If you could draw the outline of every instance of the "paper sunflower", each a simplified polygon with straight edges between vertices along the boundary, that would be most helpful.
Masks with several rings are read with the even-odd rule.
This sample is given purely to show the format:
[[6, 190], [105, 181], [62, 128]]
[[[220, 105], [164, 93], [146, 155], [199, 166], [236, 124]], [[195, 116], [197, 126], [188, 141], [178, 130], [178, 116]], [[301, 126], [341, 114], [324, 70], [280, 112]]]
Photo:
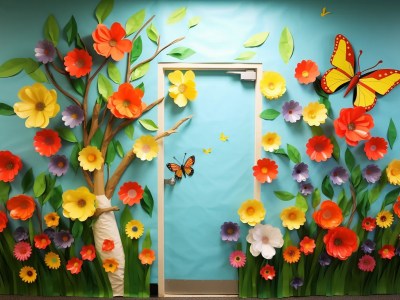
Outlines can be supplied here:
[[141, 89], [135, 88], [129, 83], [123, 83], [118, 87], [118, 91], [113, 93], [108, 100], [107, 107], [115, 117], [120, 118], [135, 119], [139, 118], [142, 114], [143, 110], [146, 106], [142, 100], [144, 93]]
[[35, 210], [35, 203], [34, 199], [30, 196], [29, 196], [22, 194], [21, 195], [17, 195], [9, 199], [6, 204], [7, 209], [10, 213], [10, 217], [13, 219], [20, 220], [24, 221], [32, 217], [33, 214]]
[[273, 159], [264, 158], [257, 161], [257, 165], [253, 166], [253, 176], [261, 183], [266, 183], [264, 182], [270, 183], [277, 177], [278, 173], [278, 166]]
[[56, 212], [52, 212], [50, 213], [49, 213], [44, 216], [44, 220], [46, 224], [47, 227], [55, 227], [59, 225], [59, 221], [60, 217]]
[[156, 258], [155, 255], [155, 251], [151, 249], [145, 248], [144, 248], [139, 255], [139, 259], [140, 259], [142, 265], [150, 265], [154, 262]]
[[238, 212], [241, 222], [249, 224], [251, 226], [253, 226], [259, 223], [263, 220], [264, 220], [266, 212], [263, 205], [261, 201], [253, 199], [251, 199], [242, 203], [242, 204], [238, 210]]
[[14, 245], [13, 254], [15, 258], [19, 261], [25, 261], [29, 259], [32, 253], [32, 249], [31, 245], [28, 242], [22, 241], [20, 242], [19, 242]]
[[286, 91], [286, 83], [284, 77], [283, 77], [277, 72], [270, 71], [266, 71], [265, 73], [264, 71], [262, 78], [260, 82], [260, 88], [262, 93], [268, 100], [277, 99], [283, 95]]
[[394, 185], [400, 185], [400, 160], [393, 159], [389, 164], [386, 169], [386, 173], [389, 183], [390, 183]]
[[287, 246], [283, 251], [283, 258], [285, 262], [290, 264], [295, 263], [297, 263], [300, 259], [301, 254], [300, 249], [295, 246]]
[[142, 160], [145, 160], [150, 161], [154, 158], [158, 156], [157, 155], [159, 151], [159, 146], [157, 142], [154, 137], [149, 135], [145, 135], [136, 140], [133, 146], [133, 151], [138, 158]]
[[106, 272], [114, 273], [117, 269], [119, 265], [118, 261], [116, 259], [112, 258], [108, 258], [103, 260], [103, 268], [105, 269], [105, 273]]
[[320, 74], [318, 67], [316, 63], [310, 60], [303, 60], [299, 63], [298, 63], [295, 69], [295, 78], [302, 84], [308, 84], [314, 82], [316, 79]]
[[69, 73], [70, 76], [74, 76], [77, 78], [79, 78], [86, 75], [90, 73], [92, 65], [92, 58], [90, 54], [84, 49], [73, 49], [72, 51], [68, 52], [64, 59], [65, 70]]
[[174, 103], [180, 107], [186, 107], [188, 100], [193, 101], [197, 98], [197, 93], [195, 80], [195, 76], [194, 72], [190, 70], [185, 72], [185, 75], [179, 70], [174, 71], [168, 74], [168, 79], [172, 84], [169, 88], [169, 96], [173, 99]]
[[33, 139], [35, 143], [33, 143], [35, 151], [39, 153], [42, 157], [43, 156], [49, 157], [55, 154], [60, 150], [61, 146], [61, 139], [57, 131], [50, 129], [44, 129], [37, 132], [36, 133]]
[[18, 174], [19, 172], [22, 168], [23, 164], [20, 158], [12, 153], [12, 152], [5, 150], [7, 151], [0, 151], [0, 180], [6, 182], [12, 182]]
[[290, 207], [283, 209], [281, 213], [280, 212], [280, 217], [282, 221], [282, 225], [290, 230], [297, 229], [299, 229], [306, 221], [306, 219], [304, 211], [299, 208], [295, 206], [290, 206]]
[[331, 143], [330, 139], [323, 135], [321, 136], [314, 136], [308, 140], [308, 141], [306, 145], [306, 152], [310, 159], [315, 161], [318, 162], [325, 161], [331, 157], [333, 152], [333, 144]]
[[255, 257], [259, 256], [260, 254], [266, 259], [271, 259], [276, 253], [275, 248], [280, 248], [283, 246], [284, 242], [282, 234], [279, 228], [274, 227], [268, 224], [258, 224], [254, 226], [256, 227], [250, 229], [246, 237], [246, 241], [251, 244], [250, 249], [251, 254]]
[[274, 267], [274, 266], [267, 264], [260, 269], [260, 273], [261, 277], [265, 279], [266, 280], [271, 280], [275, 277], [276, 273]]
[[5, 212], [1, 211], [0, 212], [0, 233], [4, 231], [3, 230], [7, 227], [8, 220], [7, 215]]
[[35, 282], [37, 277], [37, 273], [35, 269], [33, 267], [27, 266], [23, 266], [25, 267], [22, 267], [19, 273], [19, 276], [23, 282], [30, 283], [31, 283]]
[[245, 254], [241, 251], [240, 250], [236, 250], [231, 253], [229, 257], [229, 261], [232, 267], [236, 268], [240, 268], [244, 267], [246, 262], [246, 258]]
[[273, 152], [279, 148], [281, 144], [281, 139], [279, 135], [277, 133], [273, 132], [267, 132], [262, 138], [262, 145], [265, 151], [269, 152]]
[[326, 200], [321, 203], [320, 209], [315, 211], [314, 212], [312, 216], [317, 225], [324, 229], [331, 229], [337, 227], [342, 223], [343, 219], [343, 215], [341, 210], [339, 206], [334, 202], [330, 200]]
[[140, 185], [136, 182], [125, 182], [120, 188], [118, 192], [119, 197], [122, 202], [127, 205], [132, 206], [135, 204], [139, 204], [141, 199], [143, 198], [143, 195], [144, 191], [141, 185]]
[[383, 158], [387, 152], [388, 147], [388, 143], [387, 142], [384, 138], [378, 137], [371, 137], [364, 145], [364, 150], [368, 159], [371, 160], [378, 160]]
[[86, 245], [82, 246], [80, 253], [82, 260], [84, 260], [93, 261], [96, 257], [96, 250], [94, 246], [95, 245], [89, 244], [91, 245]]
[[144, 227], [142, 223], [138, 220], [132, 220], [128, 222], [125, 227], [125, 232], [129, 238], [133, 239], [137, 239], [142, 236], [144, 231]]
[[376, 217], [376, 225], [381, 228], [387, 228], [391, 226], [393, 222], [394, 218], [392, 213], [390, 211], [384, 210], [378, 213]]
[[103, 166], [104, 160], [101, 153], [97, 147], [93, 146], [87, 146], [81, 150], [78, 155], [78, 159], [83, 170], [87, 170], [91, 172], [93, 172], [96, 168], [96, 170], [100, 170]]
[[307, 236], [305, 236], [300, 242], [300, 251], [306, 255], [311, 254], [313, 253], [316, 246], [315, 241], [314, 239], [310, 238]]
[[81, 271], [82, 266], [83, 262], [83, 261], [75, 257], [74, 257], [67, 261], [66, 269], [70, 271], [72, 275], [73, 274], [79, 274]]
[[60, 267], [61, 263], [60, 256], [57, 254], [53, 252], [49, 252], [45, 255], [44, 259], [46, 266], [50, 269], [57, 269]]
[[96, 208], [96, 196], [89, 191], [87, 187], [81, 187], [75, 190], [68, 190], [63, 193], [62, 198], [63, 215], [68, 218], [73, 220], [77, 219], [82, 222], [94, 215]]
[[303, 120], [310, 126], [319, 126], [322, 124], [324, 124], [327, 118], [327, 110], [324, 104], [322, 104], [318, 102], [310, 102], [303, 110]]
[[337, 227], [329, 230], [328, 229], [328, 233], [324, 236], [323, 241], [325, 244], [326, 250], [329, 255], [336, 258], [340, 260], [346, 260], [350, 257], [353, 252], [357, 251], [358, 245], [358, 239], [356, 233], [352, 230], [345, 227]]
[[41, 234], [35, 235], [34, 238], [35, 247], [38, 249], [46, 249], [51, 243], [51, 241], [47, 234], [43, 233]]

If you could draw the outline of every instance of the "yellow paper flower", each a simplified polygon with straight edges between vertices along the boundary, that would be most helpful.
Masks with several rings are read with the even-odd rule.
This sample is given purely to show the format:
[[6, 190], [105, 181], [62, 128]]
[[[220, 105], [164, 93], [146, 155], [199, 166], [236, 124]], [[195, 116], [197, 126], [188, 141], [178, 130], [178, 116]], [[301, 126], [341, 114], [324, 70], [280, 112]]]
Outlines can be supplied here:
[[243, 202], [241, 206], [238, 210], [238, 212], [240, 219], [243, 223], [248, 223], [249, 225], [254, 226], [262, 221], [265, 217], [266, 212], [262, 203], [262, 202], [254, 199], [250, 199], [244, 202]]
[[49, 213], [44, 216], [44, 220], [46, 224], [47, 227], [55, 227], [59, 225], [59, 219], [60, 219], [59, 215], [55, 212], [50, 212], [52, 213]]
[[137, 239], [142, 236], [144, 231], [144, 227], [142, 223], [140, 221], [136, 220], [132, 220], [126, 224], [125, 228], [125, 232], [129, 238], [133, 239]]
[[78, 219], [80, 221], [85, 221], [89, 217], [93, 216], [95, 212], [96, 208], [96, 196], [89, 191], [87, 187], [81, 187], [75, 190], [68, 190], [63, 193], [62, 197], [63, 203], [62, 202], [63, 211], [63, 215], [68, 218], [72, 220]]
[[395, 159], [391, 161], [386, 169], [386, 172], [388, 179], [389, 182], [394, 185], [400, 185], [400, 160], [397, 160]]
[[118, 261], [116, 259], [112, 258], [108, 258], [103, 260], [103, 268], [105, 269], [105, 273], [106, 272], [114, 273], [117, 269], [119, 265]]
[[290, 230], [297, 229], [299, 229], [306, 221], [305, 213], [300, 208], [293, 206], [292, 206], [282, 210], [280, 217], [282, 221], [282, 225]]
[[327, 111], [326, 106], [318, 102], [310, 102], [303, 110], [303, 120], [310, 126], [319, 126], [320, 124], [324, 124], [326, 119], [327, 119]]
[[23, 266], [25, 267], [22, 267], [19, 273], [19, 277], [21, 278], [23, 282], [29, 283], [33, 283], [36, 279], [37, 278], [37, 274], [36, 270], [32, 267], [28, 266]]
[[269, 71], [263, 72], [263, 76], [260, 82], [260, 88], [263, 95], [268, 99], [273, 100], [271, 99], [276, 99], [282, 96], [286, 91], [286, 83], [284, 77], [283, 77], [277, 72]]
[[18, 93], [18, 97], [23, 102], [18, 102], [14, 104], [14, 111], [18, 117], [25, 119], [26, 117], [25, 125], [27, 128], [38, 127], [43, 128], [47, 127], [49, 123], [49, 119], [55, 117], [59, 111], [60, 107], [57, 103], [57, 94], [54, 89], [48, 90], [42, 83], [36, 83], [31, 86], [26, 86], [20, 89]]
[[169, 89], [169, 95], [179, 107], [183, 107], [187, 105], [187, 100], [193, 101], [197, 96], [196, 85], [195, 80], [195, 76], [194, 72], [190, 70], [184, 74], [179, 70], [174, 71], [168, 74], [168, 78], [172, 84]]
[[267, 132], [262, 138], [262, 145], [265, 151], [270, 152], [272, 152], [278, 149], [280, 149], [279, 148], [281, 144], [281, 139], [279, 135], [277, 133], [273, 132]]
[[387, 228], [391, 226], [393, 222], [394, 218], [392, 213], [388, 211], [384, 210], [379, 212], [376, 217], [376, 223], [378, 227], [383, 228]]
[[138, 139], [135, 142], [133, 146], [133, 151], [138, 158], [142, 160], [146, 160], [150, 161], [157, 156], [159, 149], [158, 143], [157, 142], [153, 136], [147, 135], [146, 136], [142, 136]]
[[96, 168], [96, 170], [100, 170], [102, 168], [104, 160], [101, 153], [97, 147], [91, 146], [87, 146], [81, 150], [78, 155], [78, 159], [83, 170], [94, 171]]
[[44, 260], [47, 267], [51, 269], [57, 269], [60, 267], [61, 263], [59, 255], [53, 252], [48, 252], [45, 256]]

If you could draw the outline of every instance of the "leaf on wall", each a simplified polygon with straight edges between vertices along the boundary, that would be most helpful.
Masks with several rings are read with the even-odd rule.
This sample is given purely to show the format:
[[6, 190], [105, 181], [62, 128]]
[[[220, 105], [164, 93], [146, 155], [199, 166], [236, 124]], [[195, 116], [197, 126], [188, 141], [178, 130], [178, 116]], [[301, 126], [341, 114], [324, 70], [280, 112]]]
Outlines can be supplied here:
[[46, 188], [46, 174], [47, 173], [43, 172], [42, 173], [38, 175], [34, 181], [33, 188], [34, 194], [36, 198], [40, 197], [45, 192]]
[[130, 64], [132, 64], [139, 58], [142, 53], [142, 40], [140, 35], [134, 42], [132, 47], [130, 60]]
[[312, 207], [315, 209], [319, 205], [321, 200], [321, 196], [320, 192], [318, 188], [315, 188], [312, 193]]
[[300, 193], [298, 193], [296, 197], [295, 206], [302, 210], [303, 212], [307, 212], [308, 208], [308, 206], [306, 198]]
[[345, 152], [345, 162], [347, 167], [350, 172], [352, 171], [355, 165], [355, 160], [354, 156], [348, 147]]
[[247, 51], [240, 53], [238, 57], [235, 58], [235, 60], [249, 60], [253, 58], [256, 54], [256, 52], [252, 51]]
[[200, 23], [201, 19], [199, 16], [194, 16], [196, 17], [192, 17], [188, 22], [188, 28], [192, 28], [196, 26]]
[[56, 130], [61, 138], [66, 141], [71, 142], [73, 143], [78, 142], [77, 138], [73, 132], [70, 128], [62, 127], [58, 127], [60, 128], [56, 128]]
[[128, 36], [140, 29], [140, 28], [143, 24], [145, 19], [145, 15], [146, 15], [145, 9], [143, 9], [134, 14], [127, 20], [125, 28], [126, 32], [127, 37]]
[[159, 35], [157, 28], [152, 23], [147, 27], [146, 31], [148, 38], [152, 41], [156, 43], [158, 43], [158, 39]]
[[269, 35], [269, 32], [262, 32], [255, 34], [248, 39], [243, 45], [243, 46], [247, 48], [252, 47], [258, 47], [262, 45], [265, 42]]
[[290, 144], [287, 144], [287, 153], [290, 160], [294, 163], [296, 163], [296, 164], [301, 162], [301, 155], [297, 148], [294, 146]]
[[397, 130], [395, 125], [392, 119], [391, 117], [387, 131], [387, 137], [391, 150], [393, 147], [393, 145], [396, 140], [397, 136]]
[[48, 80], [46, 74], [39, 68], [34, 71], [28, 74], [33, 80], [40, 83], [44, 83], [48, 82]]
[[123, 158], [125, 154], [124, 150], [120, 142], [118, 140], [114, 142], [115, 149], [117, 153], [120, 158]]
[[99, 24], [104, 22], [104, 20], [108, 17], [111, 12], [113, 8], [114, 2], [114, 0], [101, 0], [97, 6], [95, 10], [95, 14], [97, 21]]
[[84, 95], [85, 91], [85, 83], [82, 78], [71, 78], [71, 81], [72, 85], [77, 93], [82, 96]]
[[173, 49], [166, 55], [168, 55], [178, 59], [183, 60], [191, 56], [196, 53], [193, 49], [185, 47], [177, 47]]
[[81, 221], [77, 220], [73, 224], [71, 233], [75, 239], [79, 239], [81, 236], [83, 232], [83, 223]]
[[109, 165], [114, 161], [116, 154], [115, 146], [113, 141], [111, 141], [108, 146], [106, 154], [105, 163]]
[[11, 186], [9, 182], [0, 181], [0, 203], [4, 203], [9, 199], [9, 195], [11, 191]]
[[4, 116], [8, 116], [15, 115], [15, 113], [13, 107], [5, 103], [0, 103], [0, 115]]
[[59, 32], [60, 30], [56, 19], [53, 15], [49, 15], [44, 25], [44, 35], [46, 39], [46, 40], [51, 41], [54, 45], [56, 47], [59, 41]]
[[333, 147], [333, 151], [332, 155], [337, 162], [341, 161], [340, 160], [340, 148], [338, 143], [335, 137], [333, 135], [330, 137], [330, 141], [332, 142]]
[[275, 120], [280, 114], [280, 112], [274, 109], [266, 109], [260, 114], [260, 118], [264, 119], [265, 120]]
[[332, 199], [334, 195], [334, 191], [332, 186], [330, 180], [329, 176], [325, 176], [322, 182], [321, 189], [323, 194], [329, 198], [330, 199]]
[[141, 205], [145, 212], [151, 217], [152, 215], [154, 204], [154, 200], [152, 195], [151, 192], [147, 186], [145, 186], [144, 190], [143, 197], [140, 202]]
[[138, 121], [140, 122], [139, 123], [146, 129], [150, 131], [156, 131], [158, 130], [158, 126], [154, 123], [155, 122], [149, 119], [142, 119]]
[[33, 72], [39, 68], [39, 63], [31, 58], [27, 58], [25, 61], [24, 67], [24, 71], [28, 74], [29, 74]]
[[113, 93], [113, 88], [111, 83], [109, 79], [104, 76], [104, 75], [100, 73], [98, 76], [98, 91], [101, 96], [107, 101], [108, 97], [112, 95]]
[[138, 79], [144, 76], [148, 71], [150, 66], [150, 62], [148, 62], [141, 65], [134, 70], [131, 76], [131, 81], [137, 80]]
[[291, 199], [295, 198], [295, 195], [292, 194], [288, 192], [284, 191], [274, 191], [275, 196], [281, 200], [286, 201], [293, 200]]
[[18, 74], [24, 69], [26, 60], [25, 58], [15, 58], [7, 61], [3, 63], [0, 67], [0, 78], [12, 77]]
[[167, 20], [167, 24], [173, 24], [178, 22], [182, 20], [186, 15], [186, 7], [181, 7], [172, 12], [169, 16]]
[[77, 24], [75, 19], [72, 15], [69, 21], [64, 28], [64, 30], [63, 30], [66, 37], [67, 42], [69, 46], [74, 42], [77, 36], [78, 31], [77, 28]]
[[124, 132], [129, 139], [133, 140], [134, 134], [134, 128], [133, 124], [129, 124], [126, 128], [125, 126]]
[[108, 75], [112, 81], [116, 83], [116, 84], [120, 84], [122, 79], [121, 74], [115, 63], [109, 61], [107, 71]]
[[282, 59], [285, 63], [288, 63], [293, 53], [294, 47], [294, 43], [293, 38], [291, 33], [287, 27], [285, 27], [282, 32], [281, 35], [279, 43], [279, 52]]
[[288, 156], [284, 149], [280, 148], [276, 150], [273, 152], [273, 153], [277, 155], [281, 155], [288, 158]]
[[31, 167], [25, 174], [23, 178], [22, 179], [21, 186], [23, 194], [24, 193], [28, 192], [33, 186], [34, 180], [33, 171]]
[[70, 158], [70, 164], [73, 170], [74, 170], [76, 173], [79, 168], [78, 154], [80, 150], [80, 144], [78, 143], [76, 143], [73, 147], [71, 151]]

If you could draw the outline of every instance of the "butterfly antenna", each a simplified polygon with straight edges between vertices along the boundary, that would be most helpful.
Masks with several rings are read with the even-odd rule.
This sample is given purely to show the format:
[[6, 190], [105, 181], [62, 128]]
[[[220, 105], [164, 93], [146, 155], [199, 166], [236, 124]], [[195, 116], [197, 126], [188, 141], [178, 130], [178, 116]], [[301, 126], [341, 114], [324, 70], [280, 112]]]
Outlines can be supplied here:
[[184, 155], [183, 159], [182, 164], [185, 162], [185, 158], [187, 154], [188, 153], [184, 153]]
[[374, 68], [380, 64], [384, 62], [381, 60], [379, 60], [375, 65], [362, 71], [361, 73], [362, 73], [369, 70]]
[[359, 71], [361, 70], [360, 67], [360, 57], [362, 54], [363, 53], [361, 49], [359, 52], [359, 54], [357, 60], [357, 67]]
[[180, 163], [176, 158], [175, 156], [173, 157], [178, 164], [180, 164]]

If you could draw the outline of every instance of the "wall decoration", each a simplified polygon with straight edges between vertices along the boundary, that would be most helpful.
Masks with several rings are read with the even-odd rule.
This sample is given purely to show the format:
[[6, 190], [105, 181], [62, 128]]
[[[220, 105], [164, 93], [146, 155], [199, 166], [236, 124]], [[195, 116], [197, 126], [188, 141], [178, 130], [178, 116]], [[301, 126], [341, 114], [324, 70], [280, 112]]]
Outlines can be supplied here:
[[[185, 162], [186, 152], [185, 155], [183, 159], [184, 163], [179, 163], [177, 160], [178, 164], [174, 163], [167, 163], [167, 167], [170, 171], [174, 172], [174, 175], [176, 180], [180, 180], [184, 177], [189, 176], [189, 177], [193, 175], [194, 174], [194, 170], [192, 166], [194, 165], [195, 161], [195, 156], [193, 155], [189, 156]], [[203, 151], [207, 154], [211, 153], [211, 149], [210, 151], [206, 150], [208, 151]], [[175, 156], [174, 159], [176, 160]]]

